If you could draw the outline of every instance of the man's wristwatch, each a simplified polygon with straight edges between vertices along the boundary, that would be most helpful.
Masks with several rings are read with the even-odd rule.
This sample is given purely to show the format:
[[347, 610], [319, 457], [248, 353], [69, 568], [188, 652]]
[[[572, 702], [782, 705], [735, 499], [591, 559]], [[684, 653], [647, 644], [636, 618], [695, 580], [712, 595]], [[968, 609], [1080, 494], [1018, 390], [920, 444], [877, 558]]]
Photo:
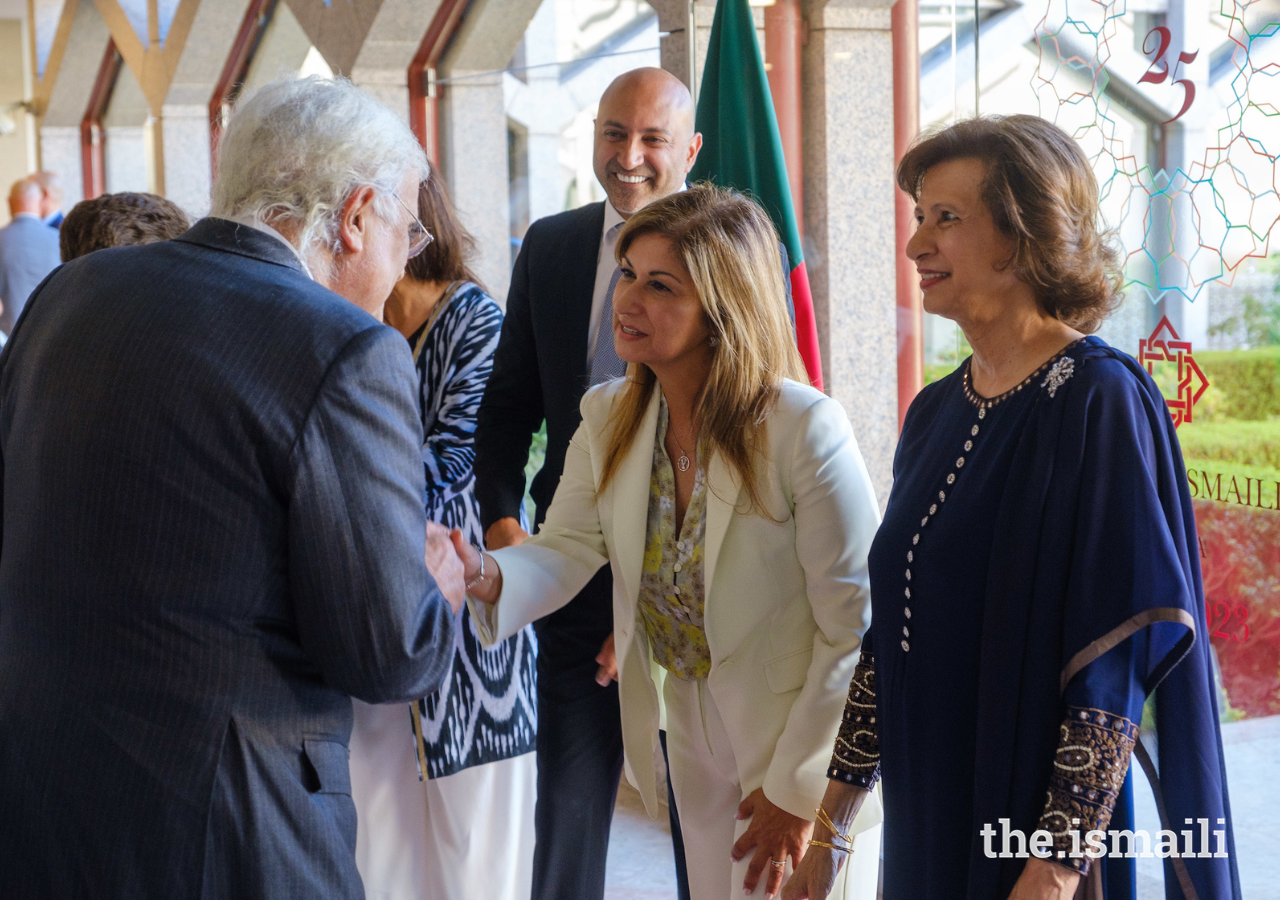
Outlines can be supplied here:
[[479, 574], [465, 585], [468, 591], [485, 579], [485, 555], [482, 548], [475, 548], [479, 551], [480, 559], [480, 569]]

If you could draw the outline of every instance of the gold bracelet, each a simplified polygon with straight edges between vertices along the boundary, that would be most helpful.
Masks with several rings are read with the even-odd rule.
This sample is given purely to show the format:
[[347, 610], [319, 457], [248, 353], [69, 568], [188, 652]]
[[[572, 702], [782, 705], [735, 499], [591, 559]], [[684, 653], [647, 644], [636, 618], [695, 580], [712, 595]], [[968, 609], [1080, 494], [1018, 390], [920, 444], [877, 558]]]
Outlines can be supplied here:
[[809, 846], [817, 846], [830, 849], [836, 851], [847, 853], [851, 853], [851, 848], [839, 846], [835, 844], [817, 840], [809, 840]]
[[853, 839], [851, 835], [842, 833], [834, 824], [826, 810], [820, 805], [817, 809], [817, 821], [832, 832], [834, 836], [844, 841], [852, 847]]

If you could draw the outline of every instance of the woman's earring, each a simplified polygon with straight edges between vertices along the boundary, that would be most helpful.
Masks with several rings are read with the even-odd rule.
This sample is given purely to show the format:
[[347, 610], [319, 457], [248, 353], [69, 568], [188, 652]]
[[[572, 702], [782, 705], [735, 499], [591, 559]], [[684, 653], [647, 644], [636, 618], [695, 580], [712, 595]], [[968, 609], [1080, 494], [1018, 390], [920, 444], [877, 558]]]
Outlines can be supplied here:
[[719, 338], [716, 334], [711, 334], [708, 339], [708, 343], [711, 349], [715, 349], [719, 343]]

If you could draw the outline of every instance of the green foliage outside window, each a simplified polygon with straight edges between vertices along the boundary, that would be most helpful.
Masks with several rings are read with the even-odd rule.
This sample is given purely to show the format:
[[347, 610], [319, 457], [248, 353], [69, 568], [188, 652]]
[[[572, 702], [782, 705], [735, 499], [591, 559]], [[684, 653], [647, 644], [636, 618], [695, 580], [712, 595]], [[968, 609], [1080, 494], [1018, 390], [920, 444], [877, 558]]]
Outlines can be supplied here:
[[546, 424], [544, 420], [540, 429], [533, 437], [527, 462], [525, 468], [526, 489], [524, 499], [524, 505], [529, 524], [531, 528], [535, 518], [535, 505], [529, 491], [533, 478], [541, 469], [544, 463], [547, 443]]

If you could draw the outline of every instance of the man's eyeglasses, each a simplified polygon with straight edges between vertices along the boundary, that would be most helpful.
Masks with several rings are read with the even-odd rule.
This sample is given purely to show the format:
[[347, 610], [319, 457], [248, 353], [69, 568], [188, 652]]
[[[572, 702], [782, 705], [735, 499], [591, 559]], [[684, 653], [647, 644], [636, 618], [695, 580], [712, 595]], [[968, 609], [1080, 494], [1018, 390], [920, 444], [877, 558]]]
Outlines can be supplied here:
[[408, 230], [409, 234], [409, 248], [408, 257], [413, 258], [417, 256], [435, 239], [413, 212], [393, 190], [392, 194], [410, 216], [411, 220]]

